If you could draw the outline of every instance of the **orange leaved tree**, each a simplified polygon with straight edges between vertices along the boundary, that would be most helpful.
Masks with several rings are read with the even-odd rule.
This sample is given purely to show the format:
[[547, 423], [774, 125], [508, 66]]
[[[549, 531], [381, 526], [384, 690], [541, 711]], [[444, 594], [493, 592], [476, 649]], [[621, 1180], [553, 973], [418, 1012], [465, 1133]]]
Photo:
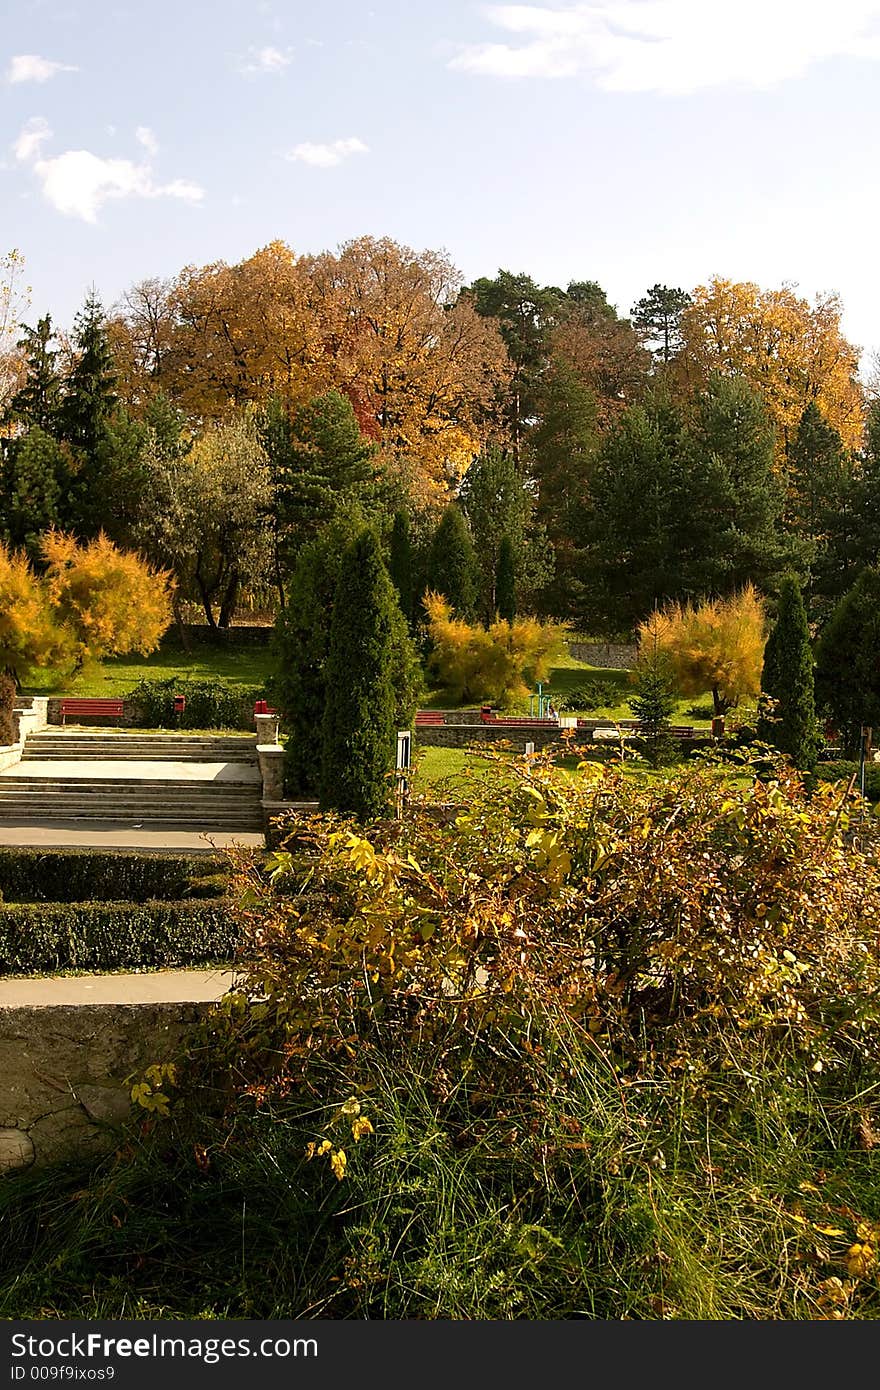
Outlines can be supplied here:
[[706, 601], [699, 604], [672, 604], [654, 612], [640, 627], [641, 644], [668, 655], [678, 687], [683, 694], [698, 696], [711, 689], [716, 716], [722, 715], [736, 706], [741, 697], [759, 694], [766, 633], [766, 619], [763, 600], [752, 585], [726, 598]]

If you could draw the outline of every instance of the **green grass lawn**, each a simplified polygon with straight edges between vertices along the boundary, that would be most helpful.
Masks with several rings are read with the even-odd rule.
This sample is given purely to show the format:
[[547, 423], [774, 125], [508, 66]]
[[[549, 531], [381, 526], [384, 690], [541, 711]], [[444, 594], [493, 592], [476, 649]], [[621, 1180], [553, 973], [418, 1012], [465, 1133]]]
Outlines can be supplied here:
[[272, 660], [269, 648], [250, 644], [222, 646], [195, 643], [191, 654], [169, 643], [147, 657], [126, 656], [95, 663], [75, 676], [54, 684], [40, 683], [39, 677], [24, 687], [27, 694], [67, 694], [76, 696], [117, 697], [127, 694], [143, 679], [160, 681], [168, 679], [217, 679], [231, 685], [246, 687], [263, 685], [272, 670]]

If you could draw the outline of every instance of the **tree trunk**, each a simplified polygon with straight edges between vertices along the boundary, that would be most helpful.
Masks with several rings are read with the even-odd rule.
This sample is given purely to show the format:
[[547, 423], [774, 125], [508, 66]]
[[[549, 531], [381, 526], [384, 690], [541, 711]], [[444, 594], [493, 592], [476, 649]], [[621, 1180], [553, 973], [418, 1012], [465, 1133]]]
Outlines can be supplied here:
[[238, 569], [233, 568], [230, 575], [221, 604], [219, 616], [219, 628], [224, 630], [228, 629], [235, 614], [240, 584]]

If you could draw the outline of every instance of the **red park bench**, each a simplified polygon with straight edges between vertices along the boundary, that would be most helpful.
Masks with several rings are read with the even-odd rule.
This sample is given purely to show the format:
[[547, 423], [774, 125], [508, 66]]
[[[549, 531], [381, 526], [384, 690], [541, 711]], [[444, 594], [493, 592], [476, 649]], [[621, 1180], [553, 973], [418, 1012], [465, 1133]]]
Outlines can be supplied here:
[[60, 713], [64, 725], [67, 716], [103, 716], [121, 718], [124, 712], [124, 701], [120, 698], [66, 698], [61, 701]]
[[416, 713], [415, 720], [416, 727], [423, 726], [441, 726], [445, 724], [445, 718], [442, 711], [421, 710]]

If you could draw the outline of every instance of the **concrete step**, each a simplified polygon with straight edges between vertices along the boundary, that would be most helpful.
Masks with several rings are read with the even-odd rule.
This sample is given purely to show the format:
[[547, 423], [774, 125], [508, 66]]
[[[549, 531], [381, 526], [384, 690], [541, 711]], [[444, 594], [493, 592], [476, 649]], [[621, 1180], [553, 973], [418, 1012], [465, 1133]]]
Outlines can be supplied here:
[[38, 823], [42, 826], [56, 821], [64, 824], [80, 822], [114, 823], [123, 826], [168, 825], [202, 830], [212, 828], [259, 834], [264, 828], [263, 816], [224, 815], [214, 812], [188, 814], [175, 808], [117, 813], [69, 807], [50, 811], [43, 807], [35, 809], [0, 808], [0, 822]]
[[180, 793], [196, 796], [221, 794], [255, 796], [259, 799], [262, 784], [257, 780], [216, 779], [140, 778], [91, 777], [87, 775], [41, 776], [28, 776], [24, 774], [0, 774], [0, 792], [22, 789], [44, 792], [72, 789], [133, 795], [155, 793], [159, 794]]
[[237, 762], [250, 763], [256, 761], [255, 751], [234, 749], [201, 747], [197, 748], [144, 745], [135, 745], [122, 748], [110, 747], [103, 748], [75, 745], [33, 744], [26, 742], [22, 755], [22, 761], [49, 760], [115, 761]]

